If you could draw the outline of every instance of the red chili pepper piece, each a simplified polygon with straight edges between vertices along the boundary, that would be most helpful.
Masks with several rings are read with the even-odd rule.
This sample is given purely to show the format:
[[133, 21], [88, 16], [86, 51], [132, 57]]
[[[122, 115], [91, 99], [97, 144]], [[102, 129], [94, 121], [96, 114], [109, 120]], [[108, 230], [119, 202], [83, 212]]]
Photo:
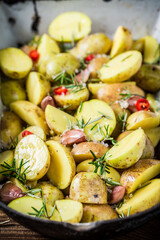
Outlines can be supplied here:
[[69, 91], [68, 90], [66, 87], [62, 86], [59, 87], [55, 89], [53, 90], [55, 91], [53, 91], [55, 95], [67, 95], [65, 94]]
[[30, 57], [33, 61], [37, 61], [39, 57], [39, 52], [38, 54], [37, 50], [32, 50], [29, 54]]
[[89, 54], [85, 59], [85, 62], [90, 62], [93, 58], [94, 60], [94, 58], [93, 54]]
[[33, 134], [33, 133], [27, 130], [26, 130], [22, 133], [22, 137], [25, 137], [31, 134]]
[[136, 107], [138, 111], [143, 110], [148, 111], [150, 106], [150, 105], [147, 99], [142, 99], [144, 98], [137, 100], [136, 105]]

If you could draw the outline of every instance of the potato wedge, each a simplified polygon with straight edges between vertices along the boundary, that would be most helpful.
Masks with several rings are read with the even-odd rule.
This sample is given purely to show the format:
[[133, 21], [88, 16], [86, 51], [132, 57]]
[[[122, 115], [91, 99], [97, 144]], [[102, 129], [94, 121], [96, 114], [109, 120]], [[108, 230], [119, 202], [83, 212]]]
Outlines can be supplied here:
[[140, 52], [133, 50], [131, 51], [127, 51], [121, 54], [120, 54], [111, 60], [106, 64], [102, 65], [104, 66], [99, 70], [99, 76], [102, 81], [103, 82], [107, 83], [122, 82], [128, 79], [132, 76], [140, 69], [142, 61], [142, 56]]
[[24, 101], [20, 100], [22, 101], [16, 101], [11, 103], [10, 105], [10, 109], [14, 111], [17, 115], [27, 123], [30, 125], [33, 125], [41, 127], [44, 131], [47, 134], [49, 131], [48, 127], [45, 120], [45, 115], [41, 108], [40, 108], [34, 104], [28, 101]]
[[[33, 214], [36, 214], [35, 210], [33, 208], [37, 209], [39, 211], [43, 206], [43, 201], [42, 199], [28, 196], [24, 196], [26, 197], [22, 197], [14, 200], [9, 203], [8, 206], [9, 207], [15, 210], [24, 214], [30, 215]], [[36, 215], [31, 215], [33, 216], [34, 216]], [[30, 214], [28, 213], [32, 213]], [[45, 214], [46, 216], [46, 213]]]
[[33, 134], [32, 134], [23, 138], [17, 145], [15, 151], [14, 158], [16, 163], [16, 167], [19, 168], [23, 161], [23, 167], [22, 165], [21, 172], [22, 172], [27, 168], [26, 173], [25, 171], [26, 177], [26, 179], [31, 181], [38, 180], [44, 176], [48, 170], [50, 165], [50, 155], [48, 149], [46, 145], [40, 138]]
[[110, 206], [106, 204], [101, 205], [93, 204], [83, 204], [83, 216], [81, 222], [91, 222], [98, 221], [109, 220], [118, 218], [118, 216], [114, 209]]
[[126, 28], [122, 26], [119, 26], [116, 30], [116, 31], [113, 38], [113, 42], [111, 50], [110, 55], [112, 58], [120, 54], [121, 53], [122, 53], [131, 49], [132, 44], [133, 40], [132, 33]]
[[27, 128], [22, 131], [18, 136], [18, 143], [23, 137], [22, 136], [24, 132], [24, 131], [28, 131], [36, 135], [42, 139], [44, 142], [46, 139], [46, 135], [43, 130], [43, 129], [37, 126], [31, 126]]
[[70, 184], [75, 174], [76, 170], [75, 162], [71, 154], [67, 148], [61, 144], [55, 141], [51, 140], [50, 140], [46, 142], [46, 143], [49, 149], [51, 156], [51, 162], [50, 167], [47, 173], [47, 175], [50, 181], [56, 186], [60, 189], [64, 189], [68, 187]]
[[156, 128], [146, 129], [145, 132], [146, 135], [148, 136], [152, 143], [155, 148], [160, 140], [160, 127], [158, 127]]
[[151, 36], [146, 36], [142, 39], [144, 39], [144, 63], [152, 64], [157, 62], [159, 59], [159, 44], [156, 39]]
[[69, 197], [74, 200], [84, 203], [100, 204], [104, 204], [107, 203], [107, 189], [104, 182], [103, 181], [98, 175], [99, 174], [88, 172], [81, 172], [77, 174], [76, 174], [71, 183], [70, 189], [70, 193]]
[[93, 142], [81, 142], [83, 143], [76, 144], [73, 148], [71, 152], [73, 157], [77, 164], [85, 160], [89, 159], [93, 159], [93, 156], [90, 151], [91, 150], [93, 151], [97, 158], [102, 157], [109, 148], [104, 145], [104, 144]]
[[[51, 209], [51, 205], [50, 207], [49, 205], [47, 210], [49, 210], [46, 212], [50, 212], [50, 213], [49, 217], [51, 215], [50, 220], [55, 221], [62, 222], [62, 219], [60, 213], [56, 210], [58, 209], [54, 209], [54, 212], [53, 209], [53, 206]], [[51, 216], [52, 210], [53, 212], [53, 214]]]
[[46, 182], [41, 182], [37, 185], [41, 187], [42, 191], [42, 198], [45, 199], [45, 203], [46, 203], [53, 207], [55, 203], [56, 200], [59, 200], [64, 198], [64, 196], [62, 192], [56, 187], [51, 184], [52, 183]]
[[137, 85], [141, 88], [145, 90], [153, 93], [158, 91], [159, 89], [160, 91], [160, 66], [156, 65], [149, 64], [146, 64], [142, 65], [138, 72], [131, 78], [135, 81], [136, 81]]
[[10, 103], [18, 100], [25, 100], [26, 98], [26, 93], [24, 89], [19, 82], [13, 81], [6, 81], [8, 82], [3, 82], [1, 85], [1, 95], [2, 101], [4, 105], [9, 106]]
[[55, 95], [53, 96], [55, 101], [58, 106], [62, 107], [66, 107], [67, 112], [69, 110], [73, 110], [77, 109], [78, 106], [83, 102], [88, 100], [89, 96], [89, 92], [87, 88], [85, 88], [80, 91], [76, 92], [69, 92], [65, 95]]
[[77, 43], [76, 47], [70, 50], [70, 53], [79, 58], [84, 57], [86, 57], [88, 53], [97, 54], [104, 54], [108, 52], [111, 46], [111, 40], [103, 33], [94, 33], [84, 38]]
[[141, 212], [145, 210], [150, 208], [160, 202], [160, 179], [153, 179], [146, 183], [147, 185], [146, 186], [136, 191], [131, 199], [129, 199], [118, 209], [115, 210], [119, 213], [117, 214], [122, 214], [123, 211], [124, 216], [127, 216], [127, 213], [130, 212], [130, 215], [134, 214], [138, 212]]
[[130, 167], [138, 161], [142, 155], [144, 148], [145, 148], [146, 136], [143, 130], [142, 129], [138, 129], [136, 130], [118, 142], [118, 145], [113, 146], [107, 153], [105, 157], [106, 163], [115, 168], [118, 168], [122, 169]]
[[[96, 167], [91, 164], [88, 164], [92, 162], [92, 159], [88, 159], [90, 160], [86, 160], [82, 162], [77, 165], [77, 173], [82, 172], [94, 172], [95, 168]], [[111, 178], [113, 181], [120, 182], [120, 176], [119, 172], [114, 169], [115, 168], [109, 167], [108, 168], [109, 173], [105, 172], [103, 173], [102, 178], [106, 179], [107, 178]], [[97, 173], [98, 174], [100, 175], [100, 168]]]
[[[28, 190], [26, 186], [27, 185], [24, 185], [17, 179], [13, 177], [9, 179], [11, 180], [10, 181], [22, 190], [23, 193], [26, 193]], [[13, 161], [13, 160], [12, 159], [12, 161]]]
[[[83, 103], [82, 108], [81, 106], [78, 108], [76, 116], [78, 121], [81, 122], [83, 118], [84, 119], [84, 123], [89, 123], [85, 126], [84, 131], [84, 132], [88, 138], [89, 139], [93, 141], [100, 141], [104, 139], [105, 129], [106, 128], [108, 127], [108, 132], [110, 136], [114, 129], [116, 124], [116, 120], [115, 115], [110, 106], [104, 102], [99, 100], [91, 100]], [[100, 131], [98, 131], [98, 126], [100, 129]]]
[[56, 206], [59, 212], [62, 219], [62, 222], [77, 223], [79, 223], [81, 220], [83, 213], [83, 206], [80, 202], [68, 199], [63, 199], [65, 200], [57, 200], [56, 202]]
[[[71, 12], [66, 12], [59, 15], [50, 23], [48, 31], [51, 36], [57, 41], [60, 41], [71, 42], [74, 40], [78, 40], [84, 37], [91, 32], [91, 19], [86, 15], [80, 12], [73, 11]], [[74, 18], [74, 22], [73, 20]]]
[[10, 48], [3, 49], [1, 52], [1, 62], [0, 66], [5, 75], [6, 75], [11, 78], [16, 79], [20, 79], [26, 77], [26, 76], [30, 71], [32, 67], [33, 64], [32, 61], [22, 50], [15, 48], [10, 47]]
[[124, 171], [123, 172], [121, 176], [120, 182], [122, 186], [124, 186], [126, 190], [127, 195], [128, 194], [134, 191], [139, 187], [143, 185], [143, 184], [153, 178], [159, 174], [160, 174], [160, 162], [159, 160], [151, 159], [141, 159], [133, 166]]
[[0, 182], [4, 180], [5, 178], [6, 180], [6, 176], [1, 173], [1, 172], [6, 170], [7, 169], [2, 166], [1, 165], [2, 164], [6, 163], [5, 162], [10, 165], [12, 165], [13, 160], [14, 156], [14, 154], [12, 150], [8, 150], [0, 153]]
[[[39, 105], [43, 99], [49, 92], [51, 88], [50, 83], [46, 80], [42, 74], [35, 72], [31, 72], [28, 76], [26, 83], [26, 89], [29, 101], [34, 104], [37, 105]], [[36, 88], [36, 92], [35, 90]]]
[[47, 61], [46, 67], [46, 71], [45, 75], [47, 78], [49, 80], [53, 82], [54, 82], [54, 80], [57, 75], [58, 74], [64, 72], [68, 73], [70, 75], [74, 73], [76, 68], [77, 70], [80, 66], [80, 63], [78, 59], [74, 56], [69, 53], [59, 53]]
[[1, 124], [0, 128], [1, 132], [0, 137], [0, 142], [2, 146], [2, 148], [5, 148], [10, 146], [10, 144], [13, 145], [12, 140], [14, 141], [18, 140], [16, 139], [18, 135], [23, 129], [23, 125], [21, 120], [17, 115], [12, 112], [7, 111], [3, 113], [1, 120]]
[[141, 110], [133, 113], [128, 117], [127, 121], [127, 125], [126, 129], [128, 130], [132, 130], [140, 128], [140, 127], [145, 130], [146, 129], [155, 128], [159, 126], [159, 121], [160, 123], [159, 117], [155, 113], [148, 111]]
[[88, 66], [90, 73], [89, 79], [90, 77], [90, 79], [94, 78], [92, 79], [96, 78], [94, 79], [98, 78], [98, 71], [103, 65], [104, 64], [108, 62], [109, 60], [109, 58], [107, 56], [103, 55], [97, 55], [94, 59], [89, 62]]
[[74, 117], [69, 114], [68, 114], [63, 111], [62, 111], [57, 108], [50, 105], [47, 105], [47, 106], [45, 110], [45, 114], [46, 120], [48, 125], [51, 130], [55, 130], [53, 131], [58, 134], [62, 134], [63, 132], [69, 128], [69, 125], [67, 124], [71, 123], [71, 125], [75, 124], [76, 120]]
[[134, 50], [140, 51], [142, 53], [143, 52], [144, 44], [144, 39], [140, 38], [142, 39], [140, 39], [133, 41], [133, 43], [131, 49]]
[[150, 106], [150, 109], [156, 113], [158, 116], [160, 120], [160, 100], [155, 98], [156, 97], [152, 94], [147, 94], [146, 98], [149, 102]]
[[88, 86], [89, 91], [94, 95], [92, 96], [95, 96], [99, 89], [100, 89], [105, 86], [106, 86], [106, 83], [89, 83]]

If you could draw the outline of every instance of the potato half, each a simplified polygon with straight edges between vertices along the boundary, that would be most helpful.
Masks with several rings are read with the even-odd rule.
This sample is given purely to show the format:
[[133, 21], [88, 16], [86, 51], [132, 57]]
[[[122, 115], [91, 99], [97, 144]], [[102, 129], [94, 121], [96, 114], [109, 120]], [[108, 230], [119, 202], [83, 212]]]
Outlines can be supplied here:
[[49, 149], [51, 156], [51, 160], [50, 167], [47, 173], [47, 175], [50, 181], [56, 186], [60, 189], [64, 189], [68, 187], [70, 184], [75, 174], [76, 170], [75, 162], [69, 150], [63, 145], [57, 142], [57, 141], [50, 140], [46, 142], [46, 143]]
[[105, 157], [106, 162], [111, 166], [116, 168], [120, 168], [122, 169], [130, 167], [138, 161], [142, 155], [143, 151], [145, 147], [146, 140], [146, 136], [143, 130], [142, 129], [138, 129], [136, 130], [118, 142], [118, 145], [112, 147], [107, 153]]
[[160, 174], [160, 162], [159, 160], [151, 159], [141, 159], [133, 166], [126, 170], [122, 173], [120, 182], [122, 186], [124, 186], [126, 190], [127, 195], [128, 194], [134, 191], [140, 186], [144, 183], [153, 178], [159, 174]]
[[141, 66], [142, 61], [142, 57], [141, 53], [135, 50], [131, 50], [133, 51], [127, 51], [124, 53], [120, 54], [111, 60], [106, 64], [104, 64], [102, 68], [99, 71], [99, 76], [102, 81], [106, 83], [122, 82], [128, 79], [132, 76], [138, 71]]

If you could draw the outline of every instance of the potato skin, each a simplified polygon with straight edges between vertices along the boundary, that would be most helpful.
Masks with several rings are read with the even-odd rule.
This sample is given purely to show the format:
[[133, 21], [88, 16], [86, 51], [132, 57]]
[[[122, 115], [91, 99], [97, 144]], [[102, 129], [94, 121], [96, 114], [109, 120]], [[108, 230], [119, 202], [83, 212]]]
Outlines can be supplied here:
[[98, 72], [97, 72], [103, 65], [103, 64], [108, 62], [109, 60], [109, 58], [105, 56], [102, 55], [101, 57], [101, 55], [96, 57], [92, 60], [91, 60], [89, 64], [88, 65], [89, 71], [90, 69], [90, 74], [89, 78], [98, 78]]
[[86, 172], [81, 172], [77, 174], [76, 174], [71, 183], [70, 190], [70, 198], [74, 200], [79, 201], [83, 203], [102, 204], [108, 203], [107, 202], [107, 189], [103, 181], [96, 173]]
[[121, 176], [120, 182], [122, 186], [124, 186], [126, 190], [127, 195], [128, 194], [134, 191], [140, 186], [144, 183], [148, 181], [153, 178], [160, 173], [160, 162], [159, 160], [151, 159], [140, 159], [136, 164], [125, 170], [123, 172]]
[[160, 90], [160, 66], [157, 65], [147, 64], [143, 65], [142, 65], [139, 71], [134, 75], [132, 79], [135, 81], [136, 81], [137, 85], [144, 90], [151, 92], [153, 92], [153, 93], [159, 90]]
[[100, 221], [114, 219], [118, 218], [118, 216], [114, 209], [109, 205], [105, 204], [98, 205], [96, 204], [83, 204], [83, 216], [81, 222], [89, 222]]
[[89, 159], [93, 159], [93, 156], [90, 151], [91, 150], [93, 151], [97, 158], [102, 157], [109, 148], [104, 145], [100, 143], [90, 142], [84, 142], [82, 143], [76, 144], [73, 148], [71, 152], [72, 156], [73, 156], [75, 161], [77, 162], [75, 163], [79, 163], [85, 160]]

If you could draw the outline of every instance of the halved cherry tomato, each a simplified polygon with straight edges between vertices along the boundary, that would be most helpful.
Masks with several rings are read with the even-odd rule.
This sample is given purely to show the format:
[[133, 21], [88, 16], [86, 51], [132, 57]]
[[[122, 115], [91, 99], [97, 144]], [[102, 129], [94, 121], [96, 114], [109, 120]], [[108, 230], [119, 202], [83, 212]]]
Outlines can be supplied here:
[[39, 57], [39, 52], [38, 54], [37, 50], [32, 50], [29, 54], [30, 57], [33, 61], [37, 61]]
[[26, 130], [22, 133], [22, 137], [25, 137], [31, 134], [33, 134], [33, 133], [27, 130]]
[[84, 62], [89, 62], [94, 58], [93, 54], [89, 54], [84, 60], [86, 61]]
[[61, 86], [57, 88], [53, 90], [53, 91], [55, 95], [67, 95], [65, 94], [69, 91], [68, 90], [66, 87], [62, 86]]
[[150, 105], [147, 99], [140, 98], [142, 99], [137, 100], [136, 105], [136, 107], [138, 111], [143, 110], [148, 111], [150, 106]]

